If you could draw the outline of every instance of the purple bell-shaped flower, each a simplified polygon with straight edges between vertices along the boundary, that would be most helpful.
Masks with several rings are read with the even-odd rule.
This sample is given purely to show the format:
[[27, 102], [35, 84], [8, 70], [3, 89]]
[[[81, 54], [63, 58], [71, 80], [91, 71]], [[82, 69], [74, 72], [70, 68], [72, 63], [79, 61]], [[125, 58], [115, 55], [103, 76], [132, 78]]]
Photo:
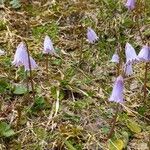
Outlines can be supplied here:
[[118, 103], [122, 103], [123, 101], [123, 93], [124, 83], [123, 78], [120, 74], [120, 76], [118, 76], [114, 84], [111, 96], [110, 95], [109, 101], [112, 101]]
[[135, 0], [127, 0], [126, 4], [125, 5], [127, 9], [128, 7], [128, 10], [133, 10], [135, 7]]
[[139, 61], [149, 62], [150, 60], [150, 47], [146, 45], [147, 46], [143, 46], [143, 47], [139, 53], [138, 56]]
[[118, 63], [119, 63], [119, 54], [118, 56], [117, 52], [115, 52], [112, 57], [111, 62]]
[[[27, 48], [24, 42], [21, 42], [17, 47], [17, 49], [14, 56], [14, 60], [13, 60], [12, 64], [18, 67], [19, 66], [24, 66], [25, 70], [29, 71], [30, 70], [28, 58]], [[35, 70], [33, 69], [37, 68], [37, 65], [33, 58], [30, 56], [31, 70]]]
[[125, 50], [126, 60], [126, 64], [131, 63], [137, 61], [137, 55], [134, 48], [133, 48], [131, 44], [127, 43], [126, 42]]
[[95, 32], [94, 31], [94, 30], [89, 27], [88, 26], [87, 33], [87, 38], [90, 44], [91, 43], [92, 44], [96, 42], [99, 38]]
[[44, 41], [44, 48], [43, 52], [44, 54], [48, 54], [55, 55], [55, 50], [53, 46], [53, 44], [49, 36], [46, 35]]

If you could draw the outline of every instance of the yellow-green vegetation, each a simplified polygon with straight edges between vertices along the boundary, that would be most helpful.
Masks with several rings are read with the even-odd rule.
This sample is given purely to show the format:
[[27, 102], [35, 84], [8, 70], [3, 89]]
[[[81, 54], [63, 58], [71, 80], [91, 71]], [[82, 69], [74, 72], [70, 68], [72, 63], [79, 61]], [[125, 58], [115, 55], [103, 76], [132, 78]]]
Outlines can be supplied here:
[[[116, 49], [120, 49], [122, 53], [121, 61], [125, 60], [124, 49], [126, 42], [131, 42], [138, 53], [142, 46], [142, 40], [139, 34], [139, 28], [145, 41], [150, 41], [150, 0], [137, 0], [138, 15], [135, 11], [130, 12], [124, 7], [125, 0], [39, 0], [35, 1], [21, 0], [14, 0], [10, 3], [5, 0], [4, 5], [0, 5], [0, 49], [5, 50], [5, 55], [0, 56], [0, 149], [3, 150], [97, 150], [120, 150], [124, 149], [139, 150], [148, 150], [150, 126], [150, 77], [148, 74], [148, 81], [147, 85], [148, 91], [146, 103], [143, 99], [144, 64], [134, 65], [134, 75], [125, 78], [125, 88], [124, 92], [125, 98], [125, 102], [120, 108], [116, 124], [115, 131], [111, 139], [107, 140], [107, 136], [110, 130], [112, 121], [115, 111], [115, 104], [108, 101], [116, 75], [116, 65], [110, 62], [112, 56]], [[27, 41], [30, 53], [34, 58], [38, 65], [37, 70], [33, 71], [33, 79], [35, 86], [35, 101], [32, 96], [32, 90], [29, 86], [29, 94], [27, 93], [25, 73], [23, 67], [17, 68], [11, 65], [16, 48], [20, 41]], [[49, 35], [52, 40], [55, 49], [59, 57], [49, 56], [49, 65], [48, 80], [45, 68], [45, 58], [43, 54], [43, 43], [45, 35]], [[99, 37], [99, 41], [92, 45], [87, 42], [87, 27], [92, 27]]]

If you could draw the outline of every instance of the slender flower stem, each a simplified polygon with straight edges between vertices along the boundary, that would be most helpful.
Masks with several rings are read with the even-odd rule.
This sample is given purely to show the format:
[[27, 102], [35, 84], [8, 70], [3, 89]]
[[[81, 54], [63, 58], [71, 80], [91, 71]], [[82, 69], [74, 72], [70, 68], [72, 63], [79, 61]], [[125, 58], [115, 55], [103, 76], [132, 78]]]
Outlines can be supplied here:
[[143, 86], [144, 94], [144, 98], [143, 96], [144, 102], [147, 96], [147, 88], [146, 83], [147, 85], [147, 81], [148, 67], [148, 63], [147, 61], [145, 65], [145, 69], [144, 82], [144, 88]]
[[116, 106], [116, 111], [114, 117], [112, 121], [112, 126], [109, 133], [107, 137], [107, 139], [110, 139], [112, 136], [113, 135], [116, 123], [119, 110], [119, 102]]
[[119, 64], [118, 62], [117, 67], [116, 71], [117, 69], [116, 73], [116, 77], [118, 77], [120, 73], [120, 65], [121, 65], [119, 60]]
[[[107, 139], [110, 139], [112, 135], [114, 132], [116, 122], [118, 113], [119, 111], [119, 105], [120, 107], [119, 102], [116, 106], [116, 110], [115, 108], [116, 112], [111, 122], [112, 122], [112, 126], [109, 133], [107, 137]], [[119, 63], [117, 65], [117, 74], [115, 75], [119, 76], [120, 74], [120, 73], [121, 59], [120, 61], [119, 59]], [[121, 58], [120, 55], [121, 55], [118, 51], [119, 55], [119, 58]]]
[[32, 88], [33, 98], [35, 101], [35, 95], [34, 84], [32, 74], [32, 70], [31, 65], [30, 56], [27, 43], [26, 44], [28, 57], [28, 58], [29, 69], [30, 75], [31, 88]]
[[29, 82], [28, 75], [27, 70], [26, 72], [25, 70], [26, 80], [26, 84], [27, 90], [27, 94], [29, 94], [29, 83], [28, 80]]
[[48, 54], [46, 54], [46, 68], [47, 78], [48, 80]]

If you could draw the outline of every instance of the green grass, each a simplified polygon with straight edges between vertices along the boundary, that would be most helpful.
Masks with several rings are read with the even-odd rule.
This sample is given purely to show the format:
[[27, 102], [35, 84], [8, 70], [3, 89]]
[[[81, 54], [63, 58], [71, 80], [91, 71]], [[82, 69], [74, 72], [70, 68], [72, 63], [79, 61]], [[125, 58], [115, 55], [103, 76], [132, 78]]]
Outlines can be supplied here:
[[[86, 0], [75, 2], [66, 0], [49, 3], [44, 2], [21, 3], [21, 8], [17, 9], [10, 8], [9, 3], [5, 4], [7, 9], [1, 9], [2, 18], [0, 22], [0, 47], [4, 48], [7, 55], [0, 56], [0, 111], [0, 149], [4, 150], [8, 149], [15, 150], [48, 150], [52, 149], [67, 150], [97, 150], [101, 149], [106, 150], [117, 150], [113, 143], [121, 150], [122, 147], [137, 150], [143, 144], [148, 145], [148, 135], [150, 131], [149, 124], [149, 102], [145, 104], [142, 100], [142, 89], [144, 77], [144, 65], [135, 65], [134, 68], [136, 73], [132, 78], [125, 77], [125, 104], [121, 108], [117, 120], [116, 129], [110, 141], [105, 141], [111, 127], [111, 121], [115, 112], [115, 104], [107, 101], [111, 93], [114, 80], [116, 76], [116, 65], [111, 63], [110, 60], [116, 49], [122, 50], [122, 60], [125, 61], [124, 47], [127, 41], [135, 47], [137, 52], [141, 49], [142, 43], [138, 33], [137, 21], [132, 21], [136, 17], [136, 13], [127, 11], [122, 0]], [[36, 97], [33, 101], [32, 90], [28, 95], [26, 89], [26, 77], [23, 68], [15, 68], [11, 63], [16, 47], [21, 40], [26, 40], [29, 45], [29, 49], [39, 66], [37, 70], [33, 72], [33, 78], [35, 85]], [[47, 79], [45, 71], [45, 57], [42, 53], [44, 39], [45, 35], [49, 35], [53, 42], [56, 51], [60, 58], [49, 56], [49, 73]], [[149, 15], [149, 4], [144, 10], [142, 5], [139, 7], [140, 15], [139, 25], [145, 41], [148, 41], [150, 36], [149, 25], [150, 20]], [[99, 41], [91, 46], [86, 39], [87, 27], [91, 27], [95, 30], [99, 37]], [[60, 102], [58, 111], [56, 114], [56, 103]], [[150, 86], [150, 77], [148, 74], [148, 91]], [[137, 0], [143, 4], [145, 0]], [[19, 22], [14, 20], [19, 17]], [[145, 1], [148, 5], [150, 1]], [[149, 100], [149, 94], [146, 98]]]

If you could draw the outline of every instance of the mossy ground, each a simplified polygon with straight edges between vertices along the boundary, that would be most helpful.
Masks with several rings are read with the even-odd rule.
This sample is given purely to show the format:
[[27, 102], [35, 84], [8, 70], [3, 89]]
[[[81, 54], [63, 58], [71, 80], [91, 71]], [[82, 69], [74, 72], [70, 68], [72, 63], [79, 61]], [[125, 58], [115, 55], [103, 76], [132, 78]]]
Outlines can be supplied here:
[[[126, 149], [137, 150], [148, 150], [149, 135], [150, 129], [150, 121], [149, 110], [150, 106], [149, 99], [150, 76], [148, 74], [148, 91], [147, 102], [145, 103], [142, 98], [143, 93], [142, 89], [144, 76], [144, 64], [138, 64], [134, 65], [134, 75], [130, 77], [125, 77], [125, 103], [120, 109], [114, 135], [111, 140], [107, 141], [106, 138], [111, 127], [111, 121], [114, 115], [116, 104], [107, 101], [111, 93], [113, 83], [116, 76], [116, 65], [111, 63], [110, 60], [116, 49], [121, 49], [122, 53], [122, 60], [124, 60], [124, 49], [126, 42], [130, 42], [138, 52], [142, 45], [142, 41], [139, 35], [137, 23], [137, 16], [139, 19], [139, 25], [145, 41], [148, 41], [150, 36], [149, 32], [150, 24], [150, 1], [138, 0], [138, 6], [139, 16], [134, 12], [129, 12], [124, 6], [124, 0], [83, 0], [81, 1], [60, 0], [56, 1], [32, 1], [31, 3], [27, 1], [22, 1], [20, 9], [12, 9], [8, 4], [0, 9], [0, 48], [5, 50], [6, 54], [0, 57], [0, 109], [0, 121], [9, 124], [12, 130], [8, 133], [13, 135], [8, 137], [0, 131], [0, 149], [6, 150], [48, 150], [57, 149], [80, 150], [85, 149], [90, 150], [111, 149], [113, 150], [122, 149], [122, 144]], [[34, 102], [31, 91], [30, 95], [25, 95], [25, 90], [26, 80], [23, 68], [16, 68], [11, 65], [16, 47], [21, 40], [26, 40], [31, 54], [35, 59], [39, 66], [37, 70], [33, 72], [33, 79], [35, 84], [36, 98]], [[45, 71], [45, 57], [42, 53], [43, 47], [43, 42], [45, 35], [49, 35], [53, 42], [59, 57], [49, 57], [49, 71], [48, 80]], [[90, 46], [86, 39], [86, 31], [89, 26], [95, 30], [99, 37], [99, 41]], [[57, 113], [55, 107], [59, 103], [59, 109]]]

